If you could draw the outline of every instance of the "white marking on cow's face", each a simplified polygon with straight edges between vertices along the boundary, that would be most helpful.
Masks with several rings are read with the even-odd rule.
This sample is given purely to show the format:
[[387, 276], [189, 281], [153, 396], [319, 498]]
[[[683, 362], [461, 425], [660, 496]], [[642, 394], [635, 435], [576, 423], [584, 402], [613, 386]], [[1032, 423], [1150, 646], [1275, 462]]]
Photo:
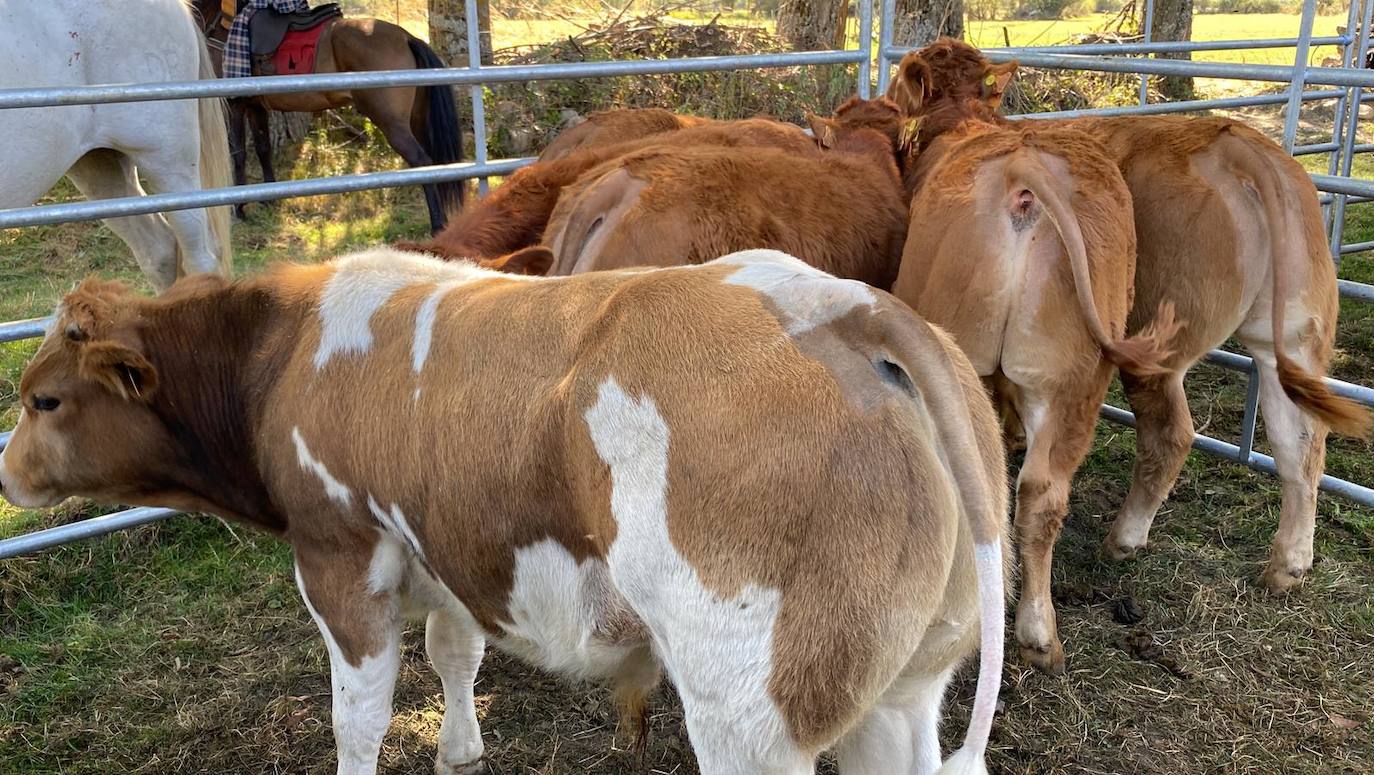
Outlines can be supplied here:
[[716, 260], [720, 263], [731, 264], [741, 267], [724, 280], [727, 284], [740, 285], [751, 288], [767, 296], [787, 319], [785, 328], [790, 336], [798, 336], [841, 317], [860, 306], [872, 306], [877, 299], [869, 285], [856, 281], [838, 279], [780, 251], [770, 250], [751, 250], [734, 253]]
[[308, 448], [298, 427], [293, 427], [291, 433], [297, 455], [298, 462], [302, 469], [314, 473], [321, 481], [329, 498], [346, 508], [352, 506], [352, 495], [351, 490], [332, 475], [323, 463], [314, 457]]
[[552, 538], [516, 549], [513, 582], [507, 607], [509, 622], [501, 624], [506, 634], [500, 641], [502, 647], [541, 667], [579, 679], [604, 679], [615, 675], [635, 645], [611, 644], [597, 637], [610, 613], [625, 607], [624, 601], [612, 587], [606, 563], [596, 559], [586, 559], [580, 563], [561, 545]]
[[392, 622], [378, 624], [389, 629], [384, 647], [375, 655], [363, 657], [356, 667], [347, 661], [328, 623], [316, 610], [310, 600], [297, 565], [295, 575], [305, 606], [321, 632], [329, 653], [333, 694], [332, 711], [338, 761], [337, 772], [341, 775], [371, 775], [376, 772], [381, 743], [392, 715], [392, 696], [399, 665], [399, 626]]
[[387, 534], [403, 543], [410, 553], [426, 561], [422, 546], [408, 523], [404, 514], [397, 504], [393, 503], [389, 511], [382, 508], [378, 502], [369, 493], [367, 501], [368, 508]]
[[382, 248], [342, 257], [335, 264], [335, 270], [322, 291], [319, 306], [321, 325], [320, 343], [312, 361], [317, 369], [323, 368], [335, 354], [360, 355], [369, 352], [374, 342], [370, 324], [372, 316], [396, 293], [407, 286], [434, 283], [456, 285], [473, 280], [504, 275], [464, 262], [443, 262], [427, 256]]
[[[692, 735], [763, 741], [789, 741], [788, 727], [768, 691], [773, 655], [773, 633], [781, 601], [779, 591], [748, 584], [734, 598], [724, 599], [703, 586], [697, 571], [674, 548], [668, 529], [667, 497], [670, 432], [651, 398], [629, 396], [612, 377], [600, 386], [596, 403], [584, 415], [598, 456], [609, 466], [612, 486], [611, 509], [618, 530], [607, 559], [613, 583], [652, 631], [660, 657], [678, 689], [691, 723]], [[768, 751], [764, 757], [788, 762], [795, 749]]]

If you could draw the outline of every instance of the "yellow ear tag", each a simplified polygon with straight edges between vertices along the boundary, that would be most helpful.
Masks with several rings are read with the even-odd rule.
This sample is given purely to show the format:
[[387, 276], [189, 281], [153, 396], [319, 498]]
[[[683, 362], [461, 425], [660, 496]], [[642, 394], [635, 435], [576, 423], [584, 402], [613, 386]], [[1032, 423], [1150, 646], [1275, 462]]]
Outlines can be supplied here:
[[919, 131], [922, 121], [922, 117], [914, 117], [909, 120], [903, 125], [898, 139], [899, 147], [903, 150], [909, 150], [916, 146], [919, 135]]
[[983, 81], [986, 86], [992, 86], [995, 84], [996, 80], [995, 76], [991, 73], [988, 73]]

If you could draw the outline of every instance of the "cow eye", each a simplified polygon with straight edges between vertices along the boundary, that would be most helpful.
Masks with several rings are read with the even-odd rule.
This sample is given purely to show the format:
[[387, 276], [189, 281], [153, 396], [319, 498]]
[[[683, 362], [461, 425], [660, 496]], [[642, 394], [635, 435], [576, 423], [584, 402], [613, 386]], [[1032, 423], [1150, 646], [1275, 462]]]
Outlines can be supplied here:
[[48, 412], [56, 410], [61, 403], [59, 399], [51, 396], [34, 396], [31, 402], [31, 406], [35, 411], [44, 412]]

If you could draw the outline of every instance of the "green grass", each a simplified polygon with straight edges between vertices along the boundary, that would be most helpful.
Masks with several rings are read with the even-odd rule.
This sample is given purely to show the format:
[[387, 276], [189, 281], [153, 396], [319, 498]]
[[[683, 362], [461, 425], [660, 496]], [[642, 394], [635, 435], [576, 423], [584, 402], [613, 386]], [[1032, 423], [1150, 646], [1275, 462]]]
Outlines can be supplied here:
[[[1104, 562], [1096, 551], [1126, 490], [1135, 445], [1132, 431], [1102, 423], [1095, 447], [1077, 477], [1055, 567], [1055, 595], [1069, 660], [1066, 677], [1045, 678], [1010, 660], [991, 752], [995, 770], [1010, 773], [1374, 772], [1374, 512], [1325, 495], [1319, 501], [1315, 567], [1302, 587], [1286, 600], [1271, 600], [1254, 585], [1274, 529], [1280, 496], [1275, 479], [1214, 458], [1193, 454], [1155, 526], [1150, 549], [1123, 565]], [[328, 671], [324, 648], [294, 590], [286, 547], [273, 539], [205, 517], [185, 517], [0, 564], [0, 773], [332, 772]], [[478, 679], [478, 699], [492, 773], [691, 772], [693, 766], [677, 703], [667, 691], [657, 699], [644, 769], [613, 737], [614, 714], [603, 692], [567, 685], [494, 654]], [[298, 199], [253, 209], [233, 233], [238, 272], [251, 273], [276, 260], [316, 261], [355, 246], [421, 236], [428, 222], [417, 190]], [[123, 244], [97, 223], [0, 232], [0, 320], [46, 315], [63, 292], [89, 271], [141, 283]], [[414, 629], [406, 637], [394, 720], [383, 755], [384, 772], [428, 772], [441, 712], [439, 685], [423, 659], [422, 640]], [[398, 166], [373, 135], [317, 132], [278, 156], [281, 177], [343, 173]], [[1200, 431], [1230, 439], [1239, 427], [1245, 385], [1236, 374], [1204, 365], [1189, 380], [1190, 403]], [[1374, 306], [1344, 303], [1334, 375], [1367, 384], [1374, 373]], [[91, 505], [76, 501], [43, 513], [0, 505], [0, 538], [94, 514]], [[1197, 18], [1198, 36], [1289, 35], [1294, 17], [1202, 17]], [[18, 378], [36, 343], [0, 344], [0, 428], [13, 426]], [[1374, 483], [1374, 445], [1333, 439], [1327, 470], [1355, 481]], [[1074, 22], [1009, 24], [1013, 42], [1057, 42], [1073, 31]], [[962, 734], [973, 676], [964, 674], [945, 729], [947, 749]], [[1131, 628], [1112, 621], [1109, 604], [1128, 595], [1143, 605], [1148, 618]], [[1347, 241], [1374, 239], [1374, 205], [1352, 206]], [[1143, 629], [1160, 645], [1160, 655], [1138, 659], [1117, 645], [1124, 636]], [[1374, 258], [1347, 256], [1341, 276], [1374, 283]], [[1361, 158], [1355, 174], [1374, 178], [1374, 166]], [[981, 42], [1001, 29], [973, 27]], [[65, 184], [51, 198], [74, 195]]]

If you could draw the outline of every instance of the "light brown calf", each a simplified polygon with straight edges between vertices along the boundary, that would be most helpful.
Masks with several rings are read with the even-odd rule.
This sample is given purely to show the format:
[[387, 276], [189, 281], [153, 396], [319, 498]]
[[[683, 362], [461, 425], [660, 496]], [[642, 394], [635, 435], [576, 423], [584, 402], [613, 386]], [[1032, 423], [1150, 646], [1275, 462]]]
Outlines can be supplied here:
[[588, 147], [550, 161], [542, 160], [519, 170], [487, 196], [472, 202], [459, 214], [453, 217], [446, 228], [431, 240], [420, 243], [403, 243], [398, 247], [432, 253], [442, 257], [486, 260], [538, 244], [562, 191], [598, 165], [647, 147], [769, 147], [800, 156], [814, 156], [820, 154], [815, 141], [796, 125], [765, 119], [750, 119], [730, 122], [715, 122], [674, 132], [606, 146]]
[[610, 146], [691, 127], [721, 123], [707, 118], [678, 114], [659, 108], [619, 109], [591, 113], [585, 121], [560, 133], [540, 155], [540, 161], [551, 161], [563, 158], [581, 150]]
[[[1131, 489], [1106, 540], [1105, 552], [1115, 559], [1127, 558], [1146, 545], [1151, 524], [1186, 458], [1195, 433], [1183, 389], [1184, 374], [1209, 350], [1235, 335], [1253, 356], [1259, 373], [1261, 406], [1283, 488], [1281, 518], [1261, 582], [1271, 592], [1283, 593], [1299, 582], [1312, 563], [1316, 492], [1323, 467], [1327, 429], [1358, 436], [1368, 434], [1370, 414], [1356, 403], [1335, 395], [1320, 381], [1331, 359], [1338, 309], [1336, 280], [1314, 187], [1302, 168], [1276, 144], [1242, 124], [1226, 119], [1163, 116], [1078, 119], [1067, 123], [1102, 141], [1131, 191], [1138, 244], [1136, 299], [1126, 330], [1138, 332], [1156, 324], [1155, 311], [1167, 301], [1186, 324], [1172, 343], [1165, 374], [1143, 378], [1123, 373], [1123, 387], [1136, 414], [1138, 451]], [[1016, 64], [992, 65], [971, 45], [944, 39], [903, 59], [889, 93], [911, 117], [920, 118], [921, 145], [929, 144], [979, 106], [996, 109]], [[1026, 648], [1059, 650], [1052, 632], [1049, 639], [1022, 640]]]
[[568, 188], [551, 217], [543, 240], [554, 252], [553, 275], [636, 266], [666, 266], [701, 263], [724, 253], [756, 247], [783, 250], [826, 272], [887, 289], [896, 275], [906, 224], [900, 181], [889, 139], [873, 129], [860, 129], [846, 135], [824, 154], [803, 155], [765, 148], [651, 148], [624, 156], [595, 169]]
[[1135, 256], [1130, 197], [1119, 173], [1099, 145], [1086, 135], [1069, 129], [1016, 130], [971, 121], [928, 145], [917, 160], [919, 187], [912, 202], [909, 231], [894, 294], [924, 317], [948, 330], [1021, 423], [1028, 444], [1019, 478], [1015, 522], [1023, 566], [1022, 592], [1017, 614], [1017, 633], [1026, 659], [1048, 670], [1062, 670], [1063, 653], [1054, 637], [1055, 621], [1050, 592], [1050, 571], [1054, 544], [1066, 515], [1070, 479], [1091, 446], [1098, 411], [1116, 364], [1125, 374], [1157, 374], [1173, 324], [1128, 340], [1121, 340], [1131, 303]]
[[437, 770], [446, 775], [472, 768], [483, 752], [471, 689], [486, 640], [561, 674], [612, 681], [630, 706], [667, 671], [682, 699], [691, 741], [703, 774], [812, 773], [818, 752], [835, 745], [844, 775], [931, 771], [939, 767], [938, 706], [953, 669], [983, 641], [978, 689], [966, 744], [939, 772], [980, 773], [1000, 678], [1006, 495], [995, 416], [969, 363], [949, 338], [882, 291], [830, 277], [775, 251], [750, 251], [697, 267], [531, 279], [380, 249], [319, 266], [289, 267], [233, 284], [192, 277], [155, 299], [131, 296], [119, 285], [88, 281], [68, 297], [21, 383], [22, 419], [0, 461], [0, 491], [23, 507], [50, 506], [71, 495], [208, 512], [273, 529], [292, 545], [302, 594], [329, 647], [340, 773], [373, 773], [391, 712], [403, 611], [427, 613], [426, 646], [446, 693]]

